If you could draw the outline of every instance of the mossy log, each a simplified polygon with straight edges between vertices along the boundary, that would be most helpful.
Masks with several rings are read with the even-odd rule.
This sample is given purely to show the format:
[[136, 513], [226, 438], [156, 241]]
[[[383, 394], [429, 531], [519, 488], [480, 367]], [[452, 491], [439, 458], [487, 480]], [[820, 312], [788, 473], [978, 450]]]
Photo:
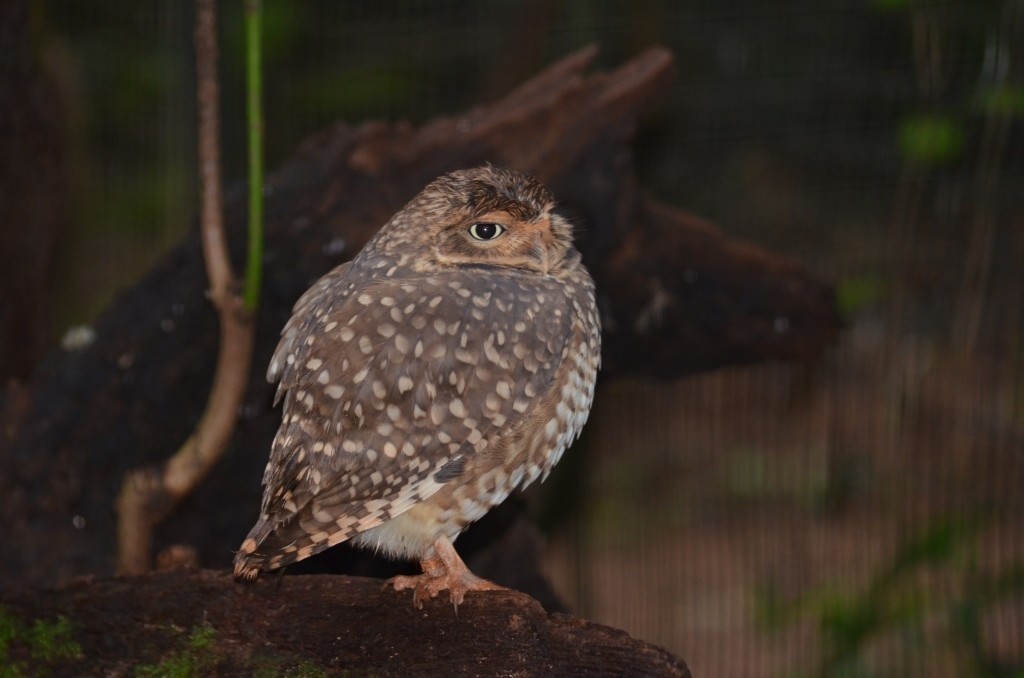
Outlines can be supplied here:
[[30, 674], [61, 676], [175, 675], [410, 676], [690, 676], [684, 662], [660, 648], [634, 639], [624, 632], [563, 614], [549, 614], [531, 597], [511, 591], [471, 593], [455, 612], [445, 593], [416, 610], [410, 595], [382, 589], [380, 580], [334, 575], [310, 575], [237, 583], [224, 571], [178, 571], [138, 577], [73, 581], [59, 588], [0, 596], [0, 624], [60, 630], [43, 648], [38, 634], [9, 634], [8, 660]]

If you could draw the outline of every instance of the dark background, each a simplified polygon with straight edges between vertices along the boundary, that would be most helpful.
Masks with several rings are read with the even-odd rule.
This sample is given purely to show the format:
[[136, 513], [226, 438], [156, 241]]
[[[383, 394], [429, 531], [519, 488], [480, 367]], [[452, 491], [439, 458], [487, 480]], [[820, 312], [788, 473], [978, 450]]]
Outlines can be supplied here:
[[[306, 137], [336, 120], [406, 119], [416, 123], [491, 101], [550, 62], [591, 42], [601, 46], [600, 65], [614, 67], [653, 43], [667, 45], [676, 55], [678, 77], [638, 130], [635, 149], [640, 182], [660, 198], [714, 221], [729, 232], [797, 257], [834, 284], [849, 324], [838, 346], [815, 363], [737, 367], [668, 384], [633, 380], [604, 383], [584, 440], [586, 455], [570, 453], [550, 482], [527, 492], [548, 537], [545, 565], [557, 589], [579, 615], [621, 628], [684, 656], [695, 675], [1019, 675], [1024, 669], [1024, 270], [1024, 4], [1018, 0], [928, 3], [904, 0], [734, 1], [265, 2], [266, 161], [273, 169]], [[193, 4], [178, 1], [31, 2], [31, 36], [37, 67], [46, 74], [62, 134], [50, 141], [68, 174], [53, 200], [66, 206], [46, 284], [35, 289], [48, 345], [93, 319], [119, 289], [133, 282], [194, 224], [196, 202]], [[223, 2], [221, 15], [224, 161], [229, 182], [245, 174], [241, 2]]]

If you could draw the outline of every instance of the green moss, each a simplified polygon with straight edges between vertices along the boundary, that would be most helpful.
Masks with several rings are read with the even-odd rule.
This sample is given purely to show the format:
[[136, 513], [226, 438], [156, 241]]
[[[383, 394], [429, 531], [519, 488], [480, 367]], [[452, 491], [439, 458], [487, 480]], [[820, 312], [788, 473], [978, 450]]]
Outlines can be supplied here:
[[284, 675], [288, 678], [324, 678], [328, 675], [323, 668], [307, 660], [302, 662], [295, 667], [286, 671]]
[[[54, 664], [80, 660], [83, 655], [81, 647], [73, 637], [73, 626], [69, 620], [60, 615], [55, 621], [36, 620], [29, 626], [6, 607], [0, 606], [0, 678], [11, 678], [30, 675], [47, 675]], [[27, 657], [31, 661], [26, 661], [23, 657]]]
[[60, 615], [55, 622], [35, 621], [28, 633], [28, 643], [33, 659], [49, 663], [53, 663], [64, 660], [79, 659], [83, 656], [81, 647], [73, 638], [73, 627], [69, 620]]
[[[73, 622], [60, 615], [54, 620], [37, 619], [29, 623], [23, 620], [8, 608], [0, 605], [0, 678], [26, 678], [30, 676], [49, 676], [55, 669], [83, 659], [83, 650], [74, 637], [75, 628]], [[218, 631], [206, 624], [192, 627], [187, 633], [178, 627], [167, 627], [167, 632], [177, 636], [176, 649], [157, 663], [135, 666], [135, 676], [142, 678], [191, 678], [216, 674], [224, 658], [217, 650]], [[328, 675], [325, 669], [313, 661], [297, 656], [276, 657], [256, 655], [245, 662], [253, 675], [259, 678], [323, 678]]]
[[[180, 647], [157, 663], [140, 665], [135, 668], [135, 677], [140, 678], [191, 678], [215, 674], [225, 667], [221, 664], [225, 657], [217, 651], [218, 634], [215, 628], [206, 625], [192, 627]], [[257, 654], [245, 661], [245, 666], [255, 678], [322, 678], [328, 675], [323, 668], [308, 659], [300, 661], [298, 657], [280, 657]], [[182, 634], [182, 630], [172, 627], [173, 632]]]
[[297, 663], [297, 658], [292, 658], [277, 656], [258, 655], [250, 660], [249, 667], [254, 678], [324, 678], [328, 675], [325, 669], [310, 660], [304, 660]]
[[145, 664], [136, 667], [135, 675], [140, 678], [190, 678], [194, 676], [208, 675], [215, 666], [218, 659], [212, 648], [216, 639], [216, 630], [208, 625], [193, 627], [183, 648], [157, 664]]

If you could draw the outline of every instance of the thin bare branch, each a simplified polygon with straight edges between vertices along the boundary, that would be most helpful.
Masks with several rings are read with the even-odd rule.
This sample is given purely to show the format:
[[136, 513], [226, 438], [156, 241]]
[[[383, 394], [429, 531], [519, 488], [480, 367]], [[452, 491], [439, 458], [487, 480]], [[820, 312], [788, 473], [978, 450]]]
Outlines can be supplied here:
[[230, 265], [223, 224], [223, 203], [220, 180], [216, 21], [216, 0], [198, 0], [196, 39], [198, 79], [199, 154], [201, 185], [201, 226], [204, 257], [210, 284], [209, 297], [219, 313], [220, 329], [218, 361], [208, 402], [195, 431], [161, 469], [142, 469], [127, 473], [119, 499], [119, 571], [136, 575], [151, 570], [151, 544], [153, 527], [170, 513], [187, 494], [203, 480], [219, 458], [231, 438], [246, 389], [253, 347], [254, 327], [251, 314], [245, 308]]
[[198, 150], [200, 181], [200, 217], [204, 257], [210, 284], [210, 298], [219, 310], [234, 279], [230, 263], [223, 225], [223, 204], [219, 144], [219, 89], [217, 68], [218, 52], [216, 29], [216, 0], [197, 0], [197, 23], [195, 35], [197, 63], [197, 84], [199, 127], [199, 146]]

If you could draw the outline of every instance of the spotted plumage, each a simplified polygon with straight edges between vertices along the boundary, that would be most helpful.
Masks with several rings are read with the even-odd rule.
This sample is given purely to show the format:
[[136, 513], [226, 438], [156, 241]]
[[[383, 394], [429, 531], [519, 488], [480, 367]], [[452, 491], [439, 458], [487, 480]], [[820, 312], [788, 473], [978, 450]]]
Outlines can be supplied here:
[[352, 261], [336, 268], [312, 286], [298, 301], [267, 371], [285, 405], [264, 477], [264, 494], [259, 518], [234, 560], [236, 577], [252, 579], [262, 570], [278, 568], [347, 540], [399, 557], [420, 559], [425, 574], [392, 580], [396, 588], [415, 588], [415, 602], [448, 588], [456, 606], [466, 592], [495, 586], [471, 575], [450, 546], [454, 537], [516, 489], [546, 475], [581, 429], [589, 413], [600, 356], [600, 332], [592, 282], [572, 244], [572, 226], [556, 212], [550, 192], [530, 176], [489, 166], [446, 174], [432, 183], [391, 219]]

